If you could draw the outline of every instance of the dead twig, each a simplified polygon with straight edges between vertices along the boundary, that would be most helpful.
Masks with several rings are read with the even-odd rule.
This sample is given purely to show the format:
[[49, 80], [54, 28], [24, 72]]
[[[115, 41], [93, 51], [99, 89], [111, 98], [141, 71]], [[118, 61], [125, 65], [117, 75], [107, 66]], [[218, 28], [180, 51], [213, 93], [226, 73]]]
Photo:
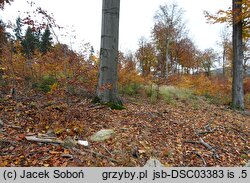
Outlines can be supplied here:
[[102, 145], [103, 149], [104, 148], [112, 157], [113, 155], [108, 149], [106, 146]]
[[5, 125], [8, 127], [21, 130], [22, 128], [22, 127], [14, 125]]
[[200, 155], [197, 151], [193, 151], [193, 153], [197, 155], [203, 162], [204, 166], [207, 167], [207, 162], [206, 161], [201, 154]]

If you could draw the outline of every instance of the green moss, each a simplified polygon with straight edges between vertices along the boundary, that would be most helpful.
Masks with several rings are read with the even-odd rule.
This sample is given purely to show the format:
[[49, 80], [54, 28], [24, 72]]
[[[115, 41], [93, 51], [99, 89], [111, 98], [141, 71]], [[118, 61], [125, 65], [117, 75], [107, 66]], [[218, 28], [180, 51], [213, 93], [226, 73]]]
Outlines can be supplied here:
[[4, 98], [0, 98], [0, 103], [4, 103], [5, 101], [5, 99]]
[[248, 155], [244, 154], [243, 153], [240, 157], [243, 159], [249, 160]]
[[127, 109], [122, 105], [124, 104], [117, 103], [119, 104], [110, 102], [105, 104], [103, 104], [108, 106], [113, 110], [120, 110]]
[[95, 96], [92, 101], [92, 103], [94, 103], [108, 106], [109, 107], [113, 110], [121, 110], [126, 109], [123, 104], [121, 100], [119, 100], [116, 102], [109, 102], [105, 103], [101, 102], [101, 99], [97, 96]]
[[101, 103], [101, 101], [99, 97], [97, 96], [96, 96], [92, 99], [91, 103], [96, 104], [97, 103]]
[[231, 103], [230, 107], [232, 110], [241, 111], [245, 111], [245, 109], [238, 106], [236, 106]]

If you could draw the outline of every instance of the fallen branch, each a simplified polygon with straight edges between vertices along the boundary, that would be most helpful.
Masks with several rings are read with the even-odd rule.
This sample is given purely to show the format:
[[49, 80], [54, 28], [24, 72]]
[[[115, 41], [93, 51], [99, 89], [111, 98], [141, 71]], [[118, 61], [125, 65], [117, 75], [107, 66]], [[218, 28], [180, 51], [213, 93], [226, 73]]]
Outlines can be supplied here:
[[73, 159], [73, 155], [69, 154], [61, 154], [61, 157], [66, 158]]
[[[44, 143], [51, 143], [65, 145], [65, 146], [70, 148], [76, 152], [82, 155], [86, 155], [85, 153], [78, 149], [72, 146], [66, 145], [68, 144], [67, 141], [69, 140], [61, 141], [63, 140], [53, 139], [43, 138], [39, 138], [35, 136], [25, 136], [26, 140], [31, 141], [39, 142]], [[83, 150], [85, 151], [95, 155], [99, 157], [105, 158], [113, 162], [114, 162], [118, 163], [119, 161], [114, 159], [101, 154], [93, 151], [92, 150], [84, 149]]]
[[199, 141], [184, 141], [184, 143], [185, 143], [200, 144], [207, 148], [207, 149], [213, 153], [213, 155], [212, 156], [217, 159], [219, 159], [219, 156], [214, 148], [203, 140], [202, 138], [199, 138]]
[[25, 140], [38, 142], [45, 143], [51, 143], [60, 144], [64, 144], [64, 141], [56, 139], [52, 139], [42, 138], [38, 138], [35, 136], [26, 136], [25, 138], [27, 139]]
[[21, 130], [19, 129], [24, 129], [22, 127], [14, 125], [7, 125], [5, 126], [12, 128], [17, 129]]
[[217, 129], [217, 127], [212, 129], [210, 125], [210, 123], [204, 126], [205, 131], [200, 131], [196, 130], [195, 133], [195, 134], [199, 136], [202, 135], [209, 134], [210, 133], [214, 133]]
[[196, 132], [197, 135], [203, 135], [207, 134], [214, 133], [214, 131], [202, 131], [200, 132]]
[[201, 137], [199, 140], [200, 144], [202, 144], [204, 146], [213, 153], [213, 157], [217, 159], [219, 159], [219, 156], [216, 151], [212, 146], [205, 142], [204, 141]]
[[104, 106], [100, 106], [90, 107], [84, 110], [87, 111], [98, 109], [102, 109], [106, 107], [107, 106], [102, 105]]
[[199, 143], [206, 147], [208, 150], [212, 150], [214, 148], [212, 146], [205, 142], [204, 141], [201, 137], [199, 140]]

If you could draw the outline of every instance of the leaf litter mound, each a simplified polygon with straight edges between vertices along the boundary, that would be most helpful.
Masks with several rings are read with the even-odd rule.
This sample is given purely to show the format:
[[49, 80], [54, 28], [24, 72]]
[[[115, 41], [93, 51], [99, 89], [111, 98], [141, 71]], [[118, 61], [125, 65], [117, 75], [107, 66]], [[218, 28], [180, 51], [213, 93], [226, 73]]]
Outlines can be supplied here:
[[[62, 167], [69, 166], [101, 167], [106, 166], [124, 166], [128, 167], [143, 166], [151, 158], [156, 158], [165, 166], [244, 166], [250, 158], [249, 131], [250, 133], [250, 116], [236, 112], [221, 106], [212, 105], [201, 99], [195, 105], [191, 102], [185, 101], [179, 101], [173, 104], [168, 104], [163, 101], [158, 101], [155, 105], [145, 100], [137, 100], [127, 99], [125, 110], [111, 110], [109, 107], [92, 104], [89, 99], [82, 99], [72, 98], [69, 100], [59, 99], [55, 97], [47, 96], [35, 96], [28, 98], [23, 98], [18, 100], [8, 99], [0, 103], [0, 117], [1, 121], [0, 132], [0, 166], [43, 166], [47, 167], [54, 166]], [[44, 136], [48, 137], [52, 136], [58, 140], [62, 141], [70, 137], [74, 140], [83, 140], [89, 142], [88, 147], [77, 144], [73, 147], [65, 146], [61, 144], [29, 141], [25, 138], [30, 135], [40, 137]], [[112, 129], [115, 133], [110, 137], [103, 141], [91, 141], [90, 137], [97, 132], [104, 129]]]

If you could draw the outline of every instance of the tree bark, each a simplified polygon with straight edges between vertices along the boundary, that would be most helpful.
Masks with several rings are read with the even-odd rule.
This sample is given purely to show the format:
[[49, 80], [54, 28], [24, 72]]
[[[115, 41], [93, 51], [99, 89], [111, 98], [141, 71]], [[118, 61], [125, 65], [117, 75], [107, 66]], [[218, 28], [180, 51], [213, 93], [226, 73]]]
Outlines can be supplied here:
[[102, 19], [102, 29], [101, 40], [100, 59], [99, 80], [97, 90], [97, 95], [102, 103], [114, 103], [116, 104], [121, 102], [118, 98], [118, 88], [117, 84], [118, 78], [118, 73], [117, 69], [118, 63], [118, 52], [119, 30], [119, 18], [120, 4], [120, 0], [103, 0]]
[[233, 76], [232, 97], [232, 107], [235, 109], [244, 109], [244, 102], [243, 83], [243, 53], [242, 32], [242, 27], [243, 25], [241, 17], [242, 11], [242, 0], [233, 0]]

